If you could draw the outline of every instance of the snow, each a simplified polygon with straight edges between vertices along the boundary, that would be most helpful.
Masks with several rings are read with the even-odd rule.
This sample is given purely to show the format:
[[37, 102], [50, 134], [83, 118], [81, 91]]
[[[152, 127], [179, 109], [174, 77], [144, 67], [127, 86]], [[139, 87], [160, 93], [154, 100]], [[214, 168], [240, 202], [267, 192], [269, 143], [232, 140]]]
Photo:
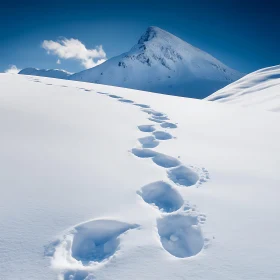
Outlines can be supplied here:
[[249, 74], [237, 81], [214, 93], [205, 99], [208, 100], [231, 104], [237, 104], [246, 107], [252, 107], [266, 110], [276, 112], [280, 112], [280, 66], [279, 65], [271, 67], [265, 68]]
[[149, 27], [143, 36], [142, 35], [138, 42], [130, 51], [110, 59], [98, 66], [72, 75], [70, 79], [75, 80], [130, 88], [168, 94], [198, 98], [204, 98], [215, 91], [240, 78], [243, 74], [231, 69], [207, 53], [194, 47], [175, 36], [157, 27]]
[[[280, 209], [278, 196], [280, 179], [279, 168], [279, 114], [205, 101], [164, 95], [102, 85], [32, 76], [0, 74], [1, 175], [0, 218], [0, 279], [38, 280], [63, 279], [67, 280], [148, 279], [205, 279], [209, 280], [240, 279], [279, 279], [280, 244], [279, 239], [280, 223], [276, 216]], [[147, 119], [165, 117], [177, 127], [163, 128], [161, 124]], [[154, 133], [160, 131], [170, 134], [172, 139], [157, 140]], [[139, 141], [146, 136], [160, 144], [153, 148], [142, 147], [151, 141]], [[120, 99], [133, 102], [119, 102]]]

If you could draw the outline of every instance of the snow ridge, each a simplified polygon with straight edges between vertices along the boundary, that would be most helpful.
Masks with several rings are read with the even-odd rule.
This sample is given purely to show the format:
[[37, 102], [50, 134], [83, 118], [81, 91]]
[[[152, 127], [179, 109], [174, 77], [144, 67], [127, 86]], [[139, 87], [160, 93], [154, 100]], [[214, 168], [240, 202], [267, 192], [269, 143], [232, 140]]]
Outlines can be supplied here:
[[[170, 184], [164, 180], [156, 181], [142, 187], [137, 193], [153, 211], [159, 211], [160, 217], [156, 220], [158, 237], [164, 250], [176, 258], [187, 258], [198, 254], [204, 247], [207, 240], [203, 236], [201, 226], [206, 220], [205, 215], [199, 214], [194, 206], [184, 199], [180, 193], [183, 187], [198, 187], [209, 179], [209, 172], [204, 168], [183, 165], [179, 159], [152, 150], [163, 141], [173, 140], [172, 131], [177, 128], [177, 124], [172, 122], [165, 113], [153, 110], [149, 105], [136, 103], [132, 100], [125, 99], [119, 96], [102, 92], [95, 92], [122, 103], [126, 106], [137, 106], [154, 124], [143, 124], [136, 127], [146, 135], [138, 139], [138, 145], [130, 151], [137, 158], [148, 159], [161, 168], [165, 168]], [[141, 229], [141, 225], [135, 224], [129, 224], [121, 221], [102, 219], [95, 219], [75, 226], [71, 229], [66, 231], [64, 235], [45, 247], [45, 255], [51, 258], [52, 266], [59, 271], [59, 279], [70, 280], [95, 280], [94, 271], [102, 267], [116, 257], [122, 240], [128, 235], [130, 230]]]
[[247, 75], [235, 82], [223, 88], [207, 97], [206, 100], [232, 104], [239, 104], [245, 107], [251, 107], [260, 108], [271, 111], [276, 112], [280, 112], [280, 65], [274, 66], [258, 70]]

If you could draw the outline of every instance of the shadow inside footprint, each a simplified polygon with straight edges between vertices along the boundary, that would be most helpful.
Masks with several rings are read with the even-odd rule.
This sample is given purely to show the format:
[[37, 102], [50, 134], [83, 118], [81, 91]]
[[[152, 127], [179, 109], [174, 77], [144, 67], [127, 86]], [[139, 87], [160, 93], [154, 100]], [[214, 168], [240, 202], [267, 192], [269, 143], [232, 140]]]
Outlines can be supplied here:
[[180, 258], [184, 258], [193, 256], [199, 253], [202, 249], [204, 245], [204, 241], [201, 230], [198, 223], [198, 219], [196, 216], [175, 214], [176, 215], [172, 215], [166, 216], [157, 220], [158, 233], [160, 237], [160, 240], [164, 249], [174, 256]]
[[166, 120], [163, 120], [151, 117], [152, 118], [148, 118], [149, 120], [157, 123], [162, 123]]
[[180, 166], [175, 168], [174, 168], [167, 171], [168, 175], [169, 178], [175, 183], [179, 185], [187, 186], [191, 186], [196, 184], [198, 182], [199, 178], [198, 174], [193, 170], [184, 166]]
[[156, 156], [158, 153], [154, 151], [149, 149], [145, 149], [133, 148], [132, 151], [133, 154], [138, 157], [143, 158], [150, 158]]
[[95, 220], [80, 225], [75, 227], [75, 231], [73, 239], [71, 251], [72, 251], [72, 257], [81, 262], [85, 265], [91, 262], [100, 262], [108, 258], [114, 254], [117, 250], [120, 242], [118, 236], [131, 229], [138, 227], [138, 225], [129, 224], [113, 220]]
[[153, 162], [162, 167], [166, 168], [170, 168], [175, 167], [181, 164], [180, 161], [175, 158], [174, 158], [170, 156], [166, 156], [168, 155], [158, 153], [157, 155], [152, 158]]
[[177, 210], [182, 206], [184, 201], [183, 200], [180, 194], [174, 189], [173, 189], [171, 185], [162, 181], [158, 181], [153, 183], [152, 183], [145, 186], [141, 188], [141, 191], [137, 193], [143, 198], [143, 199], [146, 203], [154, 205], [159, 209], [164, 212], [165, 212], [169, 213]]
[[118, 101], [125, 103], [131, 103], [129, 104], [135, 103], [131, 100], [127, 99], [120, 98], [122, 99], [118, 99]]
[[177, 128], [177, 125], [173, 123], [169, 122], [164, 122], [159, 125], [163, 128], [173, 128], [171, 129]]
[[159, 141], [155, 140], [156, 139], [152, 136], [146, 136], [148, 137], [139, 138], [138, 140], [142, 145], [143, 148], [154, 148], [158, 146], [159, 145]]
[[167, 140], [172, 139], [172, 135], [166, 132], [162, 131], [156, 131], [154, 132], [153, 133], [153, 134], [157, 140]]
[[107, 95], [112, 98], [119, 99], [122, 97], [115, 95], [111, 94]]
[[133, 105], [143, 108], [150, 108], [150, 106], [148, 105], [136, 103]]
[[138, 126], [138, 129], [143, 132], [154, 132], [155, 130], [155, 129], [153, 125], [142, 125]]

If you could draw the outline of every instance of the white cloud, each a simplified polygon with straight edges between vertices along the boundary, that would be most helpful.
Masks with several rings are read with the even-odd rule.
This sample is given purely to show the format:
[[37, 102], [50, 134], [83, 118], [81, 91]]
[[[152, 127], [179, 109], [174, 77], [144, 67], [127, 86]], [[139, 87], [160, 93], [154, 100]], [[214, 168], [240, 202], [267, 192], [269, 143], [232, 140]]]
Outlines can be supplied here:
[[76, 39], [71, 38], [71, 39], [64, 38], [56, 42], [51, 40], [43, 40], [42, 47], [46, 50], [48, 54], [54, 54], [63, 59], [75, 59], [81, 62], [81, 63], [86, 69], [93, 67], [106, 61], [106, 54], [102, 47], [102, 45], [98, 46], [94, 49], [87, 49], [83, 43]]
[[56, 63], [59, 64], [61, 64], [61, 62], [59, 58]]
[[21, 69], [19, 69], [15, 66], [17, 65], [9, 65], [9, 68], [4, 71], [6, 73], [14, 74], [18, 74], [19, 71], [21, 71]]

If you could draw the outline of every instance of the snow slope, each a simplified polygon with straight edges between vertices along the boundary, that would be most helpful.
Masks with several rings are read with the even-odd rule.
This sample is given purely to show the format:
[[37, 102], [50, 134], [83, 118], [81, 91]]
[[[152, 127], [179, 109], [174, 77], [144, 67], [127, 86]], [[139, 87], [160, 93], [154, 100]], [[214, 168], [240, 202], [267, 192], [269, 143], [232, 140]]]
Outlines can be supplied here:
[[142, 35], [137, 44], [128, 52], [112, 58], [100, 65], [90, 69], [75, 74], [69, 78], [75, 80], [123, 87], [169, 94], [197, 98], [203, 98], [232, 82], [240, 78], [243, 75], [231, 69], [210, 55], [202, 51], [183, 41], [177, 37], [157, 27], [149, 27], [144, 35]]
[[265, 68], [249, 74], [237, 81], [214, 93], [206, 98], [206, 100], [232, 104], [237, 104], [241, 105], [245, 107], [253, 107], [267, 110], [276, 112], [280, 112], [280, 66], [279, 65], [271, 67]]
[[38, 280], [63, 279], [67, 280], [150, 279], [174, 280], [185, 279], [229, 280], [244, 279], [248, 280], [279, 279], [280, 244], [279, 239], [280, 222], [277, 216], [280, 207], [278, 198], [280, 178], [279, 167], [279, 115], [206, 101], [157, 94], [101, 85], [40, 77], [0, 74], [0, 125], [1, 129], [0, 164], [1, 171], [0, 222], [0, 280]]
[[28, 68], [24, 68], [26, 69], [22, 69], [18, 74], [28, 75], [39, 76], [55, 78], [62, 79], [68, 79], [71, 74], [71, 73], [68, 72], [64, 70], [58, 69], [44, 69]]

